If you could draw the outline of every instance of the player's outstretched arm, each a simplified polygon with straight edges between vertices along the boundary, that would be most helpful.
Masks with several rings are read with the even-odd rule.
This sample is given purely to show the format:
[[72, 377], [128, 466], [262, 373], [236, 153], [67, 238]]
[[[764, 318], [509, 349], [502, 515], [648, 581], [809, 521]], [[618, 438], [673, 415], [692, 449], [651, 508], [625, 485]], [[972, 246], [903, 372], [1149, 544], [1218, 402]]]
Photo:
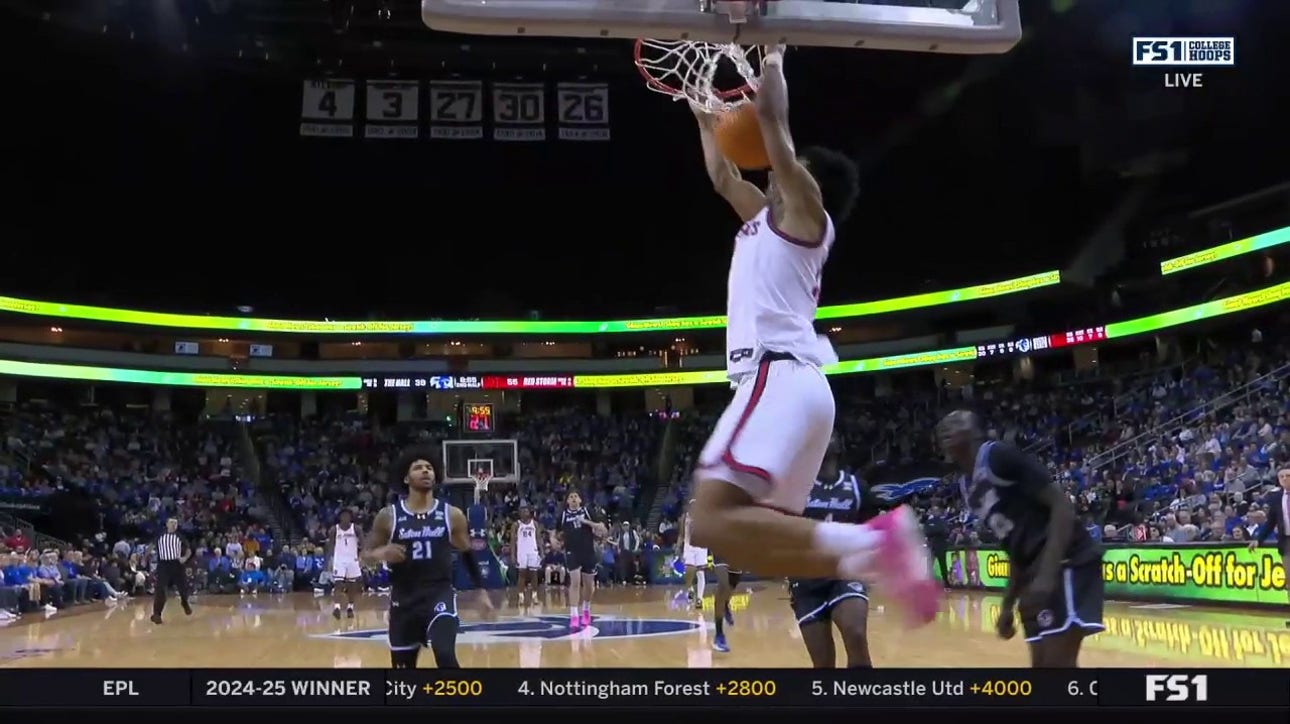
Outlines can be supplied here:
[[810, 239], [821, 237], [826, 224], [826, 215], [819, 186], [797, 157], [788, 121], [788, 98], [786, 81], [783, 74], [783, 45], [766, 49], [763, 59], [761, 84], [754, 101], [764, 145], [784, 206], [782, 218], [776, 220], [779, 227], [793, 236]]
[[743, 179], [737, 167], [720, 153], [713, 134], [713, 128], [716, 121], [715, 116], [698, 107], [692, 107], [700, 132], [700, 137], [706, 169], [714, 188], [731, 206], [742, 221], [748, 221], [757, 215], [766, 205], [765, 196], [757, 186]]

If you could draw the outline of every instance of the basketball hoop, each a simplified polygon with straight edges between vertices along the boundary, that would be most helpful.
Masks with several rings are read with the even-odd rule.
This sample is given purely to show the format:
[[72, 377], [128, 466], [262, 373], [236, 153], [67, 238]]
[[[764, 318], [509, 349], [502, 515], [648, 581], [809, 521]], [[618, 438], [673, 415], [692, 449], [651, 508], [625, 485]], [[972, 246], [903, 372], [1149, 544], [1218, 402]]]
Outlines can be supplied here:
[[[690, 104], [710, 113], [729, 111], [750, 101], [759, 84], [762, 53], [760, 46], [744, 46], [739, 44], [681, 40], [637, 39], [635, 46], [635, 62], [649, 89], [670, 96], [676, 100], [687, 100]], [[702, 0], [700, 7], [703, 12], [723, 14], [736, 29], [747, 23], [750, 15], [764, 15], [768, 0]]]

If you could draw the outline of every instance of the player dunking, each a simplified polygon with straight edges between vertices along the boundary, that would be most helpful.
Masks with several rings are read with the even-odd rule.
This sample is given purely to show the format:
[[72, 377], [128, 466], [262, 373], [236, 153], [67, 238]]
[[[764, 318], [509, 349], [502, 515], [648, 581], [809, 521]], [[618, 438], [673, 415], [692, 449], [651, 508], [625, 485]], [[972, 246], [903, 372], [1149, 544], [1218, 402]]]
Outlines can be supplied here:
[[689, 513], [683, 514], [682, 527], [682, 560], [684, 567], [683, 584], [691, 605], [701, 610], [704, 596], [706, 581], [706, 572], [709, 566], [709, 551], [705, 548], [694, 545], [691, 539], [692, 519]]
[[745, 223], [736, 236], [728, 281], [727, 359], [735, 393], [700, 456], [696, 470], [695, 503], [691, 508], [693, 539], [738, 568], [766, 576], [859, 579], [876, 565], [889, 589], [904, 602], [915, 623], [931, 621], [939, 605], [939, 587], [932, 581], [918, 525], [905, 507], [860, 526], [800, 518], [826, 450], [834, 425], [834, 398], [820, 367], [838, 360], [829, 341], [815, 333], [814, 323], [823, 268], [835, 237], [834, 223], [847, 219], [857, 195], [858, 175], [855, 164], [838, 152], [812, 147], [797, 155], [789, 130], [782, 46], [765, 53], [761, 83], [755, 102], [760, 129], [772, 170], [766, 193], [741, 178], [737, 170], [715, 147], [712, 117], [696, 109], [708, 173], [715, 187]]
[[562, 541], [566, 557], [566, 564], [569, 575], [570, 630], [575, 631], [585, 628], [591, 624], [590, 606], [595, 587], [595, 570], [597, 559], [595, 552], [594, 537], [607, 535], [607, 528], [603, 523], [593, 520], [591, 513], [583, 506], [581, 495], [572, 489], [566, 496], [566, 506], [561, 512], [557, 529], [552, 533]]
[[359, 559], [360, 529], [352, 520], [352, 515], [350, 509], [343, 509], [339, 516], [339, 523], [332, 528], [327, 545], [327, 553], [333, 578], [335, 599], [332, 614], [335, 619], [341, 619], [341, 597], [345, 603], [345, 614], [347, 618], [353, 618], [355, 601], [362, 587], [362, 573]]
[[542, 567], [542, 557], [537, 543], [541, 538], [541, 528], [539, 523], [532, 518], [531, 508], [525, 503], [519, 507], [519, 520], [513, 524], [509, 536], [512, 549], [515, 553], [515, 564], [517, 568], [520, 606], [526, 605], [526, 596], [531, 603], [536, 603], [538, 582]]
[[977, 415], [963, 410], [950, 413], [938, 424], [937, 433], [942, 448], [965, 474], [960, 484], [964, 499], [974, 516], [995, 535], [1008, 555], [1010, 574], [996, 629], [1005, 641], [1015, 635], [1014, 606], [1019, 611], [1034, 668], [1075, 668], [1084, 636], [1103, 630], [1104, 587], [1100, 548], [1076, 517], [1073, 505], [1040, 462], [1010, 444], [987, 440]]
[[437, 476], [434, 451], [412, 448], [399, 455], [390, 479], [403, 479], [408, 494], [376, 515], [363, 556], [371, 565], [384, 561], [389, 566], [391, 587], [388, 635], [392, 669], [416, 668], [420, 648], [429, 645], [439, 668], [460, 668], [455, 649], [459, 623], [455, 591], [452, 584], [453, 548], [458, 550], [468, 573], [480, 592], [481, 607], [487, 611], [492, 608], [482, 585], [482, 576], [470, 545], [466, 518], [461, 510], [432, 495]]
[[[867, 640], [868, 594], [864, 583], [856, 580], [840, 580], [835, 578], [807, 579], [790, 579], [791, 603], [805, 645], [814, 668], [835, 668], [836, 662], [833, 628], [838, 628], [846, 651], [848, 668], [870, 668], [872, 664]], [[816, 481], [809, 496], [804, 515], [816, 520], [858, 524], [877, 517], [881, 512], [881, 505], [854, 475], [848, 475], [841, 465], [842, 446], [839, 438], [834, 434]]]

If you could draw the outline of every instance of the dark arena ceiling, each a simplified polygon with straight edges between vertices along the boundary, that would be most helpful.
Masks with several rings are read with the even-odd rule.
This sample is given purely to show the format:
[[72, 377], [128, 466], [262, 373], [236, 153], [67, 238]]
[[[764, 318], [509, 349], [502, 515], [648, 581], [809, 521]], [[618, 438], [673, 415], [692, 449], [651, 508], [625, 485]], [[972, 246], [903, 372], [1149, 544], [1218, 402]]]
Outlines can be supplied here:
[[[0, 0], [0, 48], [8, 75], [2, 152], [9, 199], [0, 262], [0, 294], [172, 309], [222, 310], [240, 303], [279, 315], [504, 316], [537, 309], [552, 317], [648, 314], [658, 308], [701, 313], [721, 309], [734, 219], [707, 186], [687, 109], [641, 88], [627, 41], [474, 38], [436, 33], [423, 26], [411, 0]], [[840, 147], [861, 161], [865, 191], [857, 212], [842, 232], [824, 285], [824, 302], [851, 301], [999, 279], [1065, 266], [1133, 198], [1133, 219], [1144, 223], [1245, 193], [1284, 179], [1287, 48], [1273, 28], [1290, 27], [1286, 3], [1264, 1], [1024, 0], [1025, 39], [1006, 56], [977, 57], [793, 48], [788, 72], [797, 140]], [[299, 137], [301, 81], [327, 77], [606, 80], [613, 93], [609, 143], [373, 142]], [[1158, 72], [1130, 67], [1130, 41], [1134, 35], [1236, 35], [1239, 64], [1209, 73], [1203, 90], [1165, 90]]]

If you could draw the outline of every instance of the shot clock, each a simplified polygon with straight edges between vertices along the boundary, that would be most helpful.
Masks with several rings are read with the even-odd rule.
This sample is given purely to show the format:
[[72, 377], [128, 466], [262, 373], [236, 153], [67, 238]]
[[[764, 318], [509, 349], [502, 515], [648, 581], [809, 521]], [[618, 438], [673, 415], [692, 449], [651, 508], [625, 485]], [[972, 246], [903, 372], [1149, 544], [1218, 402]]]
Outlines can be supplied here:
[[492, 403], [479, 403], [465, 402], [463, 406], [461, 418], [465, 432], [477, 434], [491, 434], [495, 431], [494, 408]]

